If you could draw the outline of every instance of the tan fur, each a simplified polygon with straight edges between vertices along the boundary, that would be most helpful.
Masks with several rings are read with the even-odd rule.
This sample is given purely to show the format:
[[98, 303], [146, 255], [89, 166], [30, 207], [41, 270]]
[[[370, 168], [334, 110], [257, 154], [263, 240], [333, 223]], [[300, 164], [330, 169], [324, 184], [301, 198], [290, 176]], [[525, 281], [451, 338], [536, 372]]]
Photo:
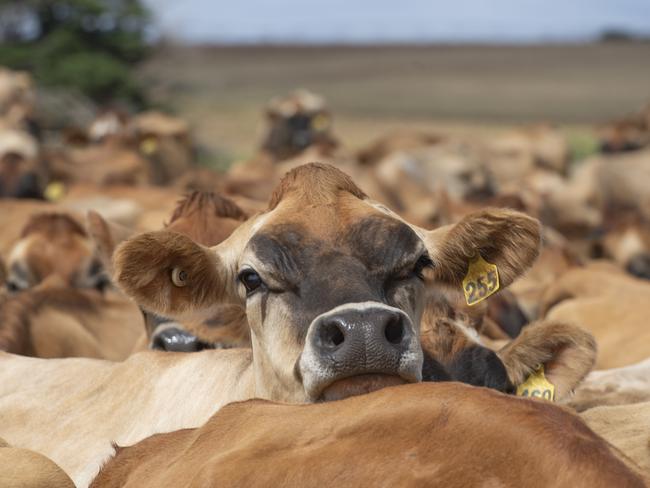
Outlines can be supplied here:
[[74, 488], [74, 483], [62, 469], [49, 459], [42, 455], [30, 450], [0, 445], [0, 481], [0, 485], [4, 488]]
[[155, 433], [200, 426], [224, 404], [255, 396], [255, 385], [250, 371], [251, 351], [243, 349], [205, 351], [191, 354], [178, 354], [148, 351], [135, 354], [120, 363], [86, 358], [52, 359], [38, 359], [0, 353], [0, 417], [11, 420], [0, 424], [0, 436], [14, 446], [31, 449], [47, 456], [64, 469], [79, 488], [87, 486], [105, 461], [114, 451], [112, 444], [130, 445]]
[[80, 224], [73, 219], [69, 214], [59, 213], [40, 213], [32, 216], [24, 226], [21, 232], [21, 238], [24, 238], [33, 233], [37, 233], [46, 234], [52, 238], [55, 238], [61, 235], [78, 235], [83, 237], [87, 237], [87, 233]]
[[625, 367], [593, 371], [579, 386], [571, 397], [567, 399], [566, 404], [581, 412], [597, 406], [609, 406], [624, 405], [650, 401], [650, 358]]
[[556, 321], [544, 321], [530, 324], [524, 328], [519, 336], [497, 352], [505, 366], [511, 381], [515, 386], [523, 383], [532, 372], [541, 364], [545, 366], [545, 374], [549, 381], [556, 386], [556, 399], [560, 399], [568, 395], [591, 370], [595, 364], [596, 354], [596, 344], [593, 337], [587, 332], [575, 326]]
[[137, 307], [124, 297], [110, 291], [103, 295], [95, 291], [79, 290], [57, 286], [46, 285], [5, 298], [0, 308], [0, 350], [43, 358], [60, 357], [89, 357], [122, 360], [129, 355], [140, 332], [141, 315]]
[[645, 476], [650, 478], [650, 401], [628, 405], [610, 406], [602, 406], [591, 409], [581, 414], [581, 417], [593, 431], [624, 453], [641, 468]]
[[93, 255], [91, 242], [86, 232], [72, 215], [65, 213], [46, 212], [32, 215], [22, 228], [19, 240], [15, 244], [9, 254], [8, 265], [10, 278], [12, 274], [12, 266], [19, 263], [28, 274], [28, 283], [23, 283], [28, 287], [32, 287], [52, 276], [57, 276], [72, 286], [84, 286]]
[[355, 185], [349, 176], [332, 166], [318, 163], [310, 163], [296, 168], [288, 172], [283, 178], [280, 184], [273, 193], [269, 202], [268, 210], [274, 210], [282, 200], [291, 194], [293, 199], [304, 200], [305, 205], [322, 205], [334, 202], [339, 192], [347, 192], [360, 199], [366, 199], [365, 193]]
[[569, 271], [548, 289], [544, 296], [542, 308], [547, 318], [576, 324], [591, 332], [597, 341], [599, 350], [597, 364], [598, 368], [609, 368], [625, 366], [642, 360], [650, 356], [650, 330], [647, 326], [647, 312], [645, 304], [650, 300], [650, 284], [643, 280], [636, 279], [626, 274], [605, 269], [600, 269], [592, 265], [586, 268], [579, 268]]
[[[118, 246], [113, 259], [116, 281], [125, 293], [147, 309], [168, 316], [179, 316], [189, 313], [194, 309], [209, 306], [225, 295], [224, 278], [218, 274], [218, 269], [223, 269], [215, 255], [196, 244], [184, 235], [168, 231], [161, 231], [139, 235]], [[171, 281], [171, 273], [174, 268], [182, 269], [188, 275], [188, 284], [184, 287], [175, 287]]]
[[[434, 270], [439, 280], [458, 286], [467, 273], [469, 261], [479, 253], [487, 262], [497, 265], [501, 287], [506, 287], [524, 270], [531, 266], [539, 253], [541, 242], [541, 230], [539, 221], [515, 211], [504, 209], [486, 209], [469, 215], [452, 227], [447, 227], [433, 231], [428, 239], [427, 246], [433, 249], [432, 258], [436, 266]], [[443, 242], [440, 236], [444, 236]]]

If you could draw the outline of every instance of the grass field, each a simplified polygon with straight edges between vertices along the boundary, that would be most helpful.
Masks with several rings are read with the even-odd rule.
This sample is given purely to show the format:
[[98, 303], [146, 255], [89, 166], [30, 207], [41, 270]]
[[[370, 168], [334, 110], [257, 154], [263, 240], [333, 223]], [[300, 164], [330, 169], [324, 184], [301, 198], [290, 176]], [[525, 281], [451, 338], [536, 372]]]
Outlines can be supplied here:
[[559, 124], [577, 145], [588, 144], [592, 125], [636, 109], [650, 98], [650, 42], [582, 45], [514, 46], [394, 46], [368, 47], [168, 47], [161, 49], [141, 71], [141, 76], [150, 89], [154, 100], [192, 121], [198, 141], [220, 165], [252, 154], [261, 135], [263, 105], [273, 96], [301, 87], [307, 88], [325, 96], [334, 115], [336, 132], [344, 143], [354, 148], [391, 129], [407, 127], [453, 132], [498, 130], [516, 124], [543, 120]]

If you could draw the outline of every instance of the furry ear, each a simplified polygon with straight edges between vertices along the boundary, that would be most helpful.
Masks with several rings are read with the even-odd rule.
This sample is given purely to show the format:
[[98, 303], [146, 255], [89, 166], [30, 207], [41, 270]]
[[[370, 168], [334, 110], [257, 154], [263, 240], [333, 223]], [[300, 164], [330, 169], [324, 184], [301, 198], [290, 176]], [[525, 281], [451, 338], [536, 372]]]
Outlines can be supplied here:
[[513, 385], [519, 385], [526, 381], [530, 374], [534, 372], [539, 365], [544, 365], [545, 376], [555, 387], [555, 400], [561, 400], [565, 397], [581, 382], [594, 366], [597, 352], [596, 343], [592, 335], [579, 327], [560, 322], [550, 321], [540, 321], [524, 327], [520, 335], [497, 352], [504, 364]]
[[456, 224], [440, 228], [426, 233], [425, 242], [435, 266], [434, 274], [438, 280], [454, 287], [459, 287], [467, 273], [470, 261], [479, 255], [486, 261], [497, 266], [499, 277], [500, 289], [504, 288], [510, 284], [533, 264], [539, 253], [541, 244], [541, 225], [539, 221], [519, 212], [506, 209], [487, 209], [467, 215]]
[[126, 240], [134, 234], [133, 230], [112, 222], [107, 221], [97, 212], [90, 210], [86, 216], [86, 226], [89, 233], [96, 246], [98, 256], [105, 269], [112, 275], [113, 271], [112, 266], [112, 257], [117, 245]]
[[146, 310], [180, 321], [204, 320], [213, 316], [219, 305], [232, 300], [229, 291], [229, 286], [234, 280], [233, 273], [228, 270], [215, 251], [199, 245], [184, 235], [169, 231], [160, 231], [141, 234], [119, 245], [113, 256], [114, 279], [120, 288]]

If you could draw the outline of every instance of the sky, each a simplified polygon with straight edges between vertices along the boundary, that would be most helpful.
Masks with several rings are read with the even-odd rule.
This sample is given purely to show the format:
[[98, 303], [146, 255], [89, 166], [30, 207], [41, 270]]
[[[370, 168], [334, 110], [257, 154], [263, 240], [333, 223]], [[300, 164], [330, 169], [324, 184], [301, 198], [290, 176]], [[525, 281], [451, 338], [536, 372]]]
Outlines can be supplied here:
[[581, 41], [593, 38], [606, 29], [619, 29], [650, 36], [650, 0], [447, 0], [443, 2], [434, 0], [144, 0], [154, 11], [159, 31], [165, 36], [189, 43], [252, 43], [265, 42], [278, 43], [293, 42], [306, 43], [443, 42], [539, 42]]

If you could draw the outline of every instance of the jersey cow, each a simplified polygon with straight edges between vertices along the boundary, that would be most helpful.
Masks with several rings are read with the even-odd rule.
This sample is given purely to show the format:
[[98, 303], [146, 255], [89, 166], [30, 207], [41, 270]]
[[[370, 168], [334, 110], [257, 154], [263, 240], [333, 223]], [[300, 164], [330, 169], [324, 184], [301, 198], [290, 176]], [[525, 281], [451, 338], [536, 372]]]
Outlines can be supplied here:
[[337, 399], [395, 384], [420, 381], [423, 357], [418, 334], [426, 286], [460, 287], [470, 262], [479, 255], [497, 267], [500, 286], [505, 287], [531, 265], [538, 253], [540, 242], [540, 223], [518, 212], [506, 210], [485, 210], [467, 217], [457, 224], [429, 231], [409, 225], [387, 209], [370, 201], [348, 176], [331, 166], [313, 163], [290, 170], [272, 196], [268, 211], [246, 221], [222, 244], [207, 249], [176, 233], [166, 231], [139, 235], [118, 247], [114, 259], [116, 282], [146, 310], [180, 320], [208, 319], [224, 302], [245, 304], [251, 335], [256, 395], [269, 399], [302, 402]]

